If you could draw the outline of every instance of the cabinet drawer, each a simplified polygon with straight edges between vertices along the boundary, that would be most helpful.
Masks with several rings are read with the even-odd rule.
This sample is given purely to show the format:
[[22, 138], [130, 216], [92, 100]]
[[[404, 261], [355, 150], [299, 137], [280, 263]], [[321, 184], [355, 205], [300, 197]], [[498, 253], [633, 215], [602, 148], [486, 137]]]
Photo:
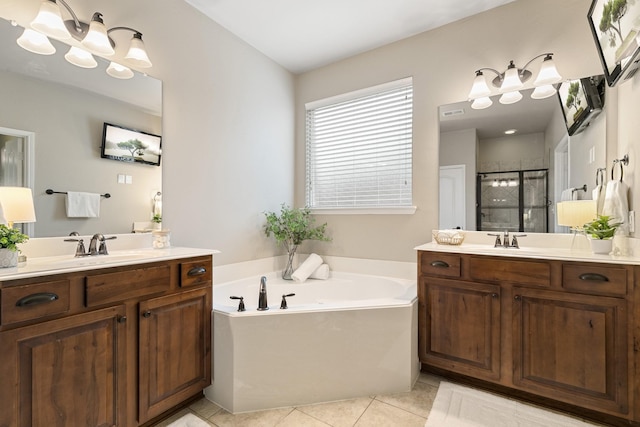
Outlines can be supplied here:
[[434, 252], [422, 252], [420, 259], [420, 274], [438, 276], [457, 278], [461, 276], [461, 258], [459, 255]]
[[196, 286], [212, 282], [212, 271], [211, 264], [208, 259], [206, 260], [198, 260], [180, 263], [180, 287], [189, 287]]
[[86, 306], [91, 307], [162, 292], [169, 290], [171, 281], [169, 265], [158, 266], [143, 268], [137, 268], [130, 270], [112, 273], [101, 274], [86, 277]]
[[510, 259], [472, 256], [470, 259], [470, 274], [472, 279], [485, 282], [526, 285], [544, 287], [550, 287], [551, 275], [551, 267], [549, 263], [544, 261], [518, 261]]
[[64, 313], [68, 311], [70, 307], [70, 285], [68, 280], [61, 280], [35, 284], [5, 288], [1, 290], [1, 317], [0, 322], [4, 325], [36, 319], [45, 316]]
[[562, 268], [562, 285], [564, 289], [572, 291], [585, 292], [591, 294], [617, 296], [625, 296], [627, 292], [628, 270], [624, 267], [620, 267], [600, 265], [580, 264], [564, 264]]

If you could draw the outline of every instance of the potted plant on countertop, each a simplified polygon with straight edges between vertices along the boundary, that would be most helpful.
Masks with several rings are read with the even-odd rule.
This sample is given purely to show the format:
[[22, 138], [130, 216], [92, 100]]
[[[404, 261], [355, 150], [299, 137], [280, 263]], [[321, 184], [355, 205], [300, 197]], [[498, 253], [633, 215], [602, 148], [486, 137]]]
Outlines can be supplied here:
[[159, 214], [154, 214], [151, 220], [151, 221], [153, 224], [153, 229], [156, 230], [161, 230], [162, 228], [162, 216]]
[[284, 202], [281, 206], [280, 216], [274, 212], [265, 212], [266, 220], [264, 230], [267, 237], [273, 235], [277, 242], [283, 245], [287, 251], [288, 256], [286, 266], [282, 274], [282, 278], [286, 280], [291, 280], [291, 276], [294, 272], [293, 265], [293, 260], [298, 246], [305, 240], [311, 240], [330, 241], [331, 239], [325, 235], [327, 223], [315, 227], [313, 226], [314, 220], [311, 216], [310, 208], [289, 208]]
[[594, 254], [607, 254], [611, 252], [612, 248], [612, 240], [617, 229], [622, 223], [620, 222], [611, 222], [613, 219], [606, 215], [598, 215], [598, 217], [589, 223], [584, 224], [583, 228], [584, 232], [590, 236], [591, 247]]
[[24, 234], [19, 230], [0, 223], [0, 268], [16, 267], [18, 262], [18, 256], [19, 250], [17, 246], [18, 244], [26, 242], [30, 237]]

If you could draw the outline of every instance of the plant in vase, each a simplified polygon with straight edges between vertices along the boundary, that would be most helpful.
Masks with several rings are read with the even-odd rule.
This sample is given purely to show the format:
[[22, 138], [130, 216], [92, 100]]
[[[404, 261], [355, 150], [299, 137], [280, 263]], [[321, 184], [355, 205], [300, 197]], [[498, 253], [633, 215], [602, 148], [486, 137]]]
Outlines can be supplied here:
[[314, 226], [314, 221], [308, 208], [289, 208], [286, 204], [282, 204], [280, 214], [273, 212], [265, 212], [266, 220], [264, 230], [267, 237], [273, 235], [277, 243], [282, 244], [288, 252], [287, 264], [282, 275], [283, 279], [290, 280], [293, 272], [293, 260], [298, 246], [305, 240], [311, 240], [330, 241], [331, 239], [325, 235], [327, 223], [318, 226]]
[[598, 215], [598, 217], [589, 223], [584, 224], [583, 229], [585, 233], [591, 237], [590, 241], [591, 241], [592, 252], [599, 254], [607, 254], [611, 252], [612, 246], [612, 240], [617, 229], [622, 223], [620, 222], [611, 222], [613, 219], [606, 215]]
[[151, 221], [153, 224], [153, 228], [156, 230], [160, 230], [162, 227], [162, 216], [159, 214], [154, 214], [151, 220]]
[[17, 266], [18, 254], [19, 250], [17, 246], [18, 244], [26, 242], [30, 237], [24, 234], [19, 230], [0, 223], [0, 268], [7, 267], [13, 267]]

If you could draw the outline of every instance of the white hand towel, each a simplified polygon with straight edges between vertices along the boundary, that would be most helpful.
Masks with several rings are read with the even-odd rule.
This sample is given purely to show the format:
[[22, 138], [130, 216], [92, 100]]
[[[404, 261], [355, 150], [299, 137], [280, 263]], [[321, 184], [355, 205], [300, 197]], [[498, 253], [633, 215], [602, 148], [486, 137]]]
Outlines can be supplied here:
[[312, 253], [294, 272], [291, 277], [295, 281], [301, 283], [305, 281], [317, 268], [323, 264], [323, 260], [318, 254]]
[[66, 209], [67, 217], [99, 217], [100, 207], [100, 194], [77, 192], [67, 192], [66, 203]]
[[592, 200], [595, 200], [596, 202], [597, 211], [596, 211], [598, 215], [602, 215], [602, 211], [603, 209], [606, 191], [606, 188], [602, 185], [596, 185], [596, 186], [592, 192]]
[[628, 186], [622, 181], [614, 180], [616, 181], [609, 181], [606, 186], [604, 203], [602, 211], [602, 215], [610, 216], [610, 221], [615, 222], [621, 222], [622, 224], [618, 229], [616, 233], [618, 235], [626, 236], [629, 234], [628, 221], [629, 212], [628, 201]]
[[309, 277], [310, 279], [314, 279], [325, 280], [329, 279], [330, 275], [330, 269], [328, 264], [321, 264]]

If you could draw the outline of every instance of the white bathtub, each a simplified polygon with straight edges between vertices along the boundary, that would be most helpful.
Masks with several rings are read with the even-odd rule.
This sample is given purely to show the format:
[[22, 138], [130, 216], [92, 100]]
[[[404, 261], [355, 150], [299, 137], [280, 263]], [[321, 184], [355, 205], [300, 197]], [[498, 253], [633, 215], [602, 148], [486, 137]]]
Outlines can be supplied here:
[[[411, 389], [419, 373], [417, 350], [417, 294], [415, 281], [349, 273], [333, 272], [330, 280], [308, 280], [303, 284], [282, 280], [277, 273], [266, 274], [269, 311], [256, 311], [260, 276], [213, 286], [214, 314], [214, 358], [213, 385], [205, 390], [206, 397], [230, 412], [235, 413], [340, 400], [358, 397], [407, 391]], [[238, 302], [229, 296], [244, 296], [246, 312], [237, 312]], [[279, 310], [282, 294], [296, 293], [287, 299], [288, 310]]]

